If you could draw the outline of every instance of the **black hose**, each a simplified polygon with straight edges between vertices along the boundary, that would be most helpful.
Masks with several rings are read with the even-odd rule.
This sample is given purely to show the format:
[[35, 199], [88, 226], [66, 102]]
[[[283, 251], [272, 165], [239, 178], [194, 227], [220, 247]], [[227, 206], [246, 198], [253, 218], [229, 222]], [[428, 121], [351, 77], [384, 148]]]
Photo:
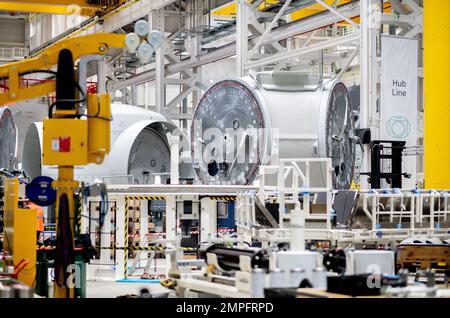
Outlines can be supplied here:
[[[69, 202], [67, 194], [63, 193], [60, 198], [59, 202], [58, 219], [55, 254], [55, 263], [54, 267], [55, 271], [55, 283], [60, 287], [67, 287], [68, 279], [72, 273], [67, 272], [70, 265], [74, 265], [75, 261], [74, 254], [74, 249], [73, 234], [70, 219], [70, 211]], [[68, 293], [66, 297], [70, 297]]]

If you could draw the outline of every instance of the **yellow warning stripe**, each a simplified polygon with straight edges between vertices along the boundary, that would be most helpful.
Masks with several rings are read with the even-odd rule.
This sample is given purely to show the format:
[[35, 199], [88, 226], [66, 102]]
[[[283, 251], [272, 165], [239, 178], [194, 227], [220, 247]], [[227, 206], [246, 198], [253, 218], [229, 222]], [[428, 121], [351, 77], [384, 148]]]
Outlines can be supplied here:
[[148, 200], [164, 200], [167, 198], [164, 196], [126, 196], [125, 199], [128, 200], [135, 200], [139, 201]]
[[220, 201], [235, 201], [238, 199], [234, 196], [211, 196], [209, 197], [211, 200]]
[[82, 197], [83, 196], [79, 195], [79, 201], [77, 217], [77, 227], [78, 235], [81, 234], [81, 222], [82, 206]]
[[[159, 200], [163, 200], [167, 199], [163, 196], [125, 196], [125, 213], [124, 236], [124, 245], [128, 247], [129, 239], [128, 241], [129, 235], [128, 223], [129, 215], [128, 216], [129, 209], [129, 201]], [[124, 253], [124, 278], [126, 279], [128, 276], [128, 250], [156, 250], [156, 247], [129, 247], [127, 248], [114, 248], [112, 249], [126, 250]]]

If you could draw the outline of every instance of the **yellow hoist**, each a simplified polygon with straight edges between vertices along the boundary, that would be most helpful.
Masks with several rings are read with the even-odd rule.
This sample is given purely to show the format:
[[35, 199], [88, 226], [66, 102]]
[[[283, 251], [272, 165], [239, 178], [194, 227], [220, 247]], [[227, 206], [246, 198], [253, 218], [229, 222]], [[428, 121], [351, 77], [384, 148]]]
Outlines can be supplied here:
[[[7, 88], [0, 95], [0, 105], [5, 106], [21, 100], [33, 99], [55, 93], [56, 99], [50, 106], [48, 118], [43, 122], [43, 165], [58, 166], [58, 179], [52, 182], [52, 186], [56, 191], [56, 215], [57, 223], [56, 230], [55, 283], [54, 296], [62, 298], [74, 298], [74, 290], [68, 281], [71, 274], [67, 269], [73, 264], [74, 234], [74, 216], [75, 212], [74, 199], [75, 190], [79, 188], [79, 183], [74, 178], [74, 166], [83, 166], [91, 163], [100, 165], [110, 150], [110, 129], [111, 115], [109, 94], [87, 94], [81, 87], [86, 84], [86, 78], [77, 78], [75, 63], [81, 59], [89, 60], [90, 56], [104, 56], [113, 48], [126, 48], [130, 52], [135, 52], [138, 45], [144, 46], [147, 62], [149, 52], [154, 52], [162, 42], [162, 34], [152, 31], [148, 38], [139, 37], [134, 33], [126, 35], [120, 34], [94, 34], [66, 40], [57, 43], [36, 57], [6, 65], [0, 66], [0, 77]], [[57, 80], [40, 82], [32, 86], [23, 85], [22, 77], [34, 73], [51, 73]], [[16, 195], [5, 195], [6, 204], [12, 211], [12, 215], [17, 215], [17, 191], [12, 184], [10, 191]], [[36, 242], [20, 248], [36, 251]], [[141, 29], [144, 21], [139, 21]], [[152, 50], [148, 50], [150, 44]], [[56, 71], [52, 71], [56, 65]]]

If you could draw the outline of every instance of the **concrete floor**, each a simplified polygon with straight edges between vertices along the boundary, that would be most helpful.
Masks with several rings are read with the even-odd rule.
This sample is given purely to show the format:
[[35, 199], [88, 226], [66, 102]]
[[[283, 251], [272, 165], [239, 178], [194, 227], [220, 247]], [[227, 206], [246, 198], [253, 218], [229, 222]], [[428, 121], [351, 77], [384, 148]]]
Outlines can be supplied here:
[[[126, 282], [104, 281], [88, 281], [86, 287], [86, 294], [87, 298], [115, 298], [119, 296], [123, 296], [129, 294], [139, 295], [142, 288], [147, 288], [154, 297], [161, 297], [169, 294], [169, 290], [158, 283], [150, 283]], [[170, 296], [173, 297], [173, 290]]]
[[[112, 266], [103, 266], [96, 264], [100, 261], [93, 261], [88, 266], [88, 278], [86, 286], [86, 294], [87, 298], [114, 298], [127, 295], [139, 295], [142, 288], [147, 288], [154, 297], [160, 297], [168, 294], [170, 290], [160, 285], [160, 282], [149, 282], [142, 279], [142, 283], [140, 279], [143, 273], [143, 266], [147, 265], [145, 260], [141, 265], [139, 270], [138, 268], [135, 272], [129, 271], [129, 275], [131, 275], [132, 282], [117, 282], [115, 279], [115, 271]], [[166, 271], [166, 260], [162, 259], [156, 259], [156, 268], [151, 267], [150, 274], [164, 274]], [[129, 270], [131, 268], [132, 261], [130, 262]], [[171, 294], [174, 294], [173, 290]]]

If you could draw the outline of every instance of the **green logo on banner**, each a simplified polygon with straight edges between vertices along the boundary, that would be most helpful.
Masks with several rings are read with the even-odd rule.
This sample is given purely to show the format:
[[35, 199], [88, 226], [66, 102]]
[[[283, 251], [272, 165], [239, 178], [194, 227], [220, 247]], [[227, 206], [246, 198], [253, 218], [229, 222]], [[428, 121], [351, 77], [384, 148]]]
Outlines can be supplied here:
[[387, 134], [393, 138], [398, 139], [406, 139], [411, 133], [411, 124], [407, 118], [403, 116], [393, 116], [388, 120], [387, 125]]

